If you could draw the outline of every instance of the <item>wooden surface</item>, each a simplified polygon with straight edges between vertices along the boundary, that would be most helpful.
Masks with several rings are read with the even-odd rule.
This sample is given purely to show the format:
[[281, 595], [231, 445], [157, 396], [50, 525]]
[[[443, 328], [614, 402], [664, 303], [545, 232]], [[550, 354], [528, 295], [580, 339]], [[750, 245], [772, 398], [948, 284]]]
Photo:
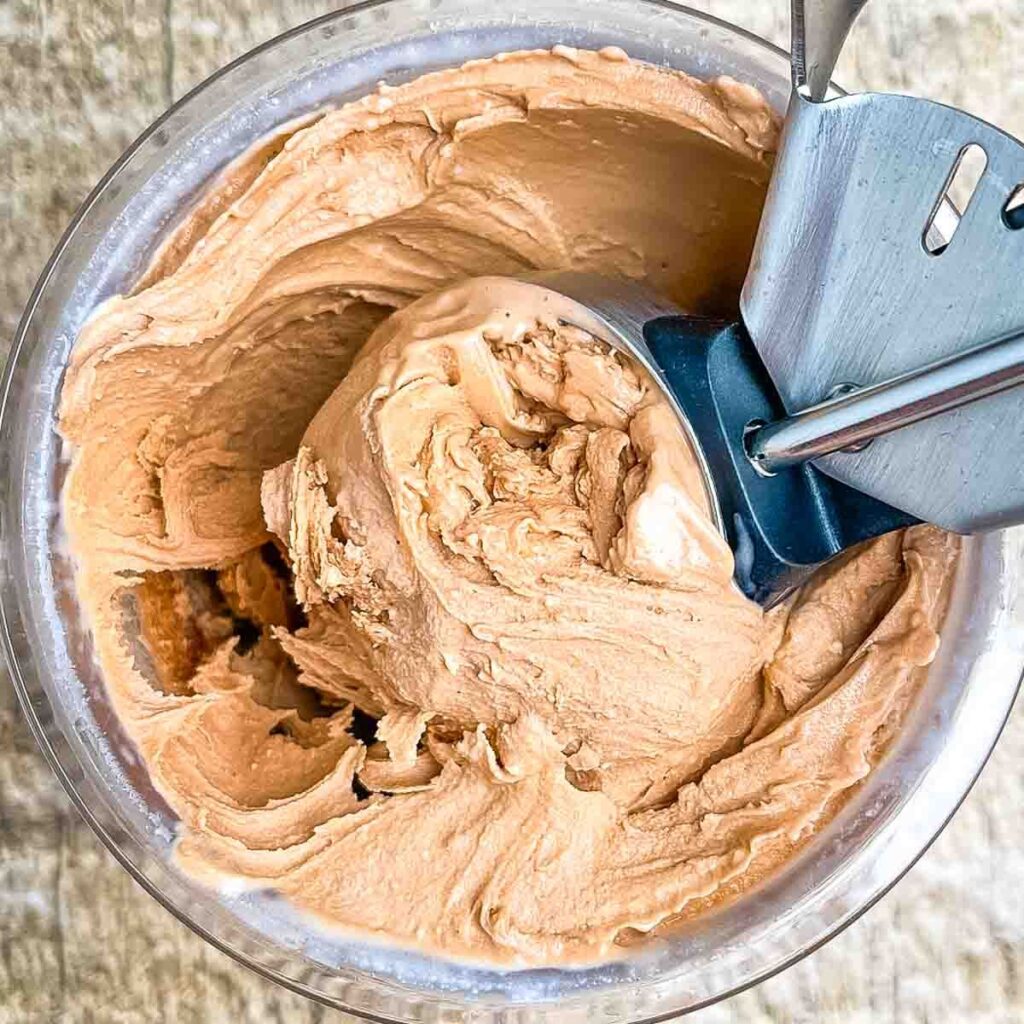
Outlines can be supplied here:
[[[37, 753], [4, 677], [0, 682], [0, 1024], [59, 1021], [123, 1024], [287, 1021], [294, 1024], [344, 1019], [249, 973], [190, 933], [137, 887], [80, 821]], [[75, 207], [118, 154], [167, 104], [226, 61], [282, 30], [339, 5], [305, 0], [0, 0], [0, 345], [7, 346], [34, 280]], [[693, 1018], [703, 1024], [731, 1021], [872, 1024], [949, 1021], [1003, 1024], [1024, 1020], [1024, 717], [1019, 709], [983, 777], [950, 827], [897, 889], [843, 935], [783, 975]], [[1024, 137], [1024, 72], [1019, 58], [1024, 19], [1021, 0], [874, 0], [857, 28], [837, 78], [847, 85], [908, 91], [961, 105]], [[704, 0], [696, 5], [784, 44], [787, 33], [787, 0]]]

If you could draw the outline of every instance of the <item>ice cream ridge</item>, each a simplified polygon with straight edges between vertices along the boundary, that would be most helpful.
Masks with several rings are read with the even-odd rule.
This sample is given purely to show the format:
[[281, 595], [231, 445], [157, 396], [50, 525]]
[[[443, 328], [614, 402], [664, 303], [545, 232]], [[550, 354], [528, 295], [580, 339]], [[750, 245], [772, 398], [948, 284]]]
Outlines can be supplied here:
[[63, 505], [83, 601], [112, 703], [159, 791], [182, 820], [177, 856], [187, 871], [272, 887], [333, 926], [397, 945], [516, 966], [592, 961], [754, 885], [824, 824], [883, 754], [937, 648], [945, 593], [958, 556], [955, 538], [924, 526], [882, 537], [844, 556], [767, 615], [733, 585], [731, 552], [715, 527], [696, 461], [671, 406], [640, 368], [581, 329], [561, 323], [494, 278], [539, 269], [577, 269], [641, 279], [692, 313], [734, 314], [770, 170], [780, 122], [756, 90], [727, 78], [706, 83], [623, 55], [561, 48], [501, 55], [425, 76], [284, 128], [232, 164], [164, 243], [135, 292], [106, 301], [80, 334], [64, 382], [59, 426], [74, 452]]

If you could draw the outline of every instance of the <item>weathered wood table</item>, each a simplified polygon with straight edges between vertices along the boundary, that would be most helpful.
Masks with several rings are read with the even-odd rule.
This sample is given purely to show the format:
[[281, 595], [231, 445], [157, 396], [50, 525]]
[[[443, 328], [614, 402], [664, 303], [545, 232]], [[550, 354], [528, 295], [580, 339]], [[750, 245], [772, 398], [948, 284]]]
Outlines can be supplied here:
[[[288, 1021], [293, 1024], [343, 1019], [250, 973], [193, 935], [138, 888], [79, 819], [33, 746], [5, 677], [0, 680], [0, 1024], [47, 1022], [124, 1024]], [[282, 30], [339, 5], [316, 0], [0, 0], [0, 354], [5, 351], [35, 277], [80, 200], [131, 139], [172, 101], [217, 67]], [[704, 1024], [727, 1021], [871, 1024], [949, 1021], [1009, 1024], [1024, 1018], [1024, 715], [1019, 709], [983, 777], [950, 827], [896, 891], [838, 938], [791, 970], [696, 1017]], [[961, 105], [1024, 137], [1024, 77], [1019, 42], [1024, 35], [1024, 5], [1018, 0], [874, 0], [856, 31], [836, 78], [849, 86], [903, 90]], [[690, 0], [696, 5], [784, 44], [787, 36], [787, 0]]]

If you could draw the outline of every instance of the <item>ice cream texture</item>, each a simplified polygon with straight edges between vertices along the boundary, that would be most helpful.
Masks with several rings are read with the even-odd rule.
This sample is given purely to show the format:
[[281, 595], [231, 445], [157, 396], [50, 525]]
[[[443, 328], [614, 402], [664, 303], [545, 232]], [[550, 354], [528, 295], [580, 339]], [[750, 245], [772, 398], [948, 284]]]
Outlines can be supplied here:
[[732, 584], [732, 555], [713, 525], [696, 462], [666, 398], [634, 364], [593, 336], [546, 314], [495, 278], [537, 269], [577, 269], [641, 279], [693, 313], [734, 313], [777, 141], [779, 121], [755, 89], [725, 78], [706, 83], [607, 51], [556, 50], [501, 55], [421, 77], [283, 129], [232, 164], [166, 242], [135, 292], [105, 302], [78, 337], [63, 390], [59, 427], [74, 449], [63, 510], [78, 568], [76, 581], [111, 699], [157, 787], [183, 822], [177, 855], [189, 870], [271, 886], [335, 925], [396, 944], [512, 965], [583, 961], [614, 955], [625, 941], [750, 886], [825, 821], [880, 757], [936, 650], [945, 592], [957, 559], [956, 539], [927, 527], [881, 537], [835, 562], [769, 615]]

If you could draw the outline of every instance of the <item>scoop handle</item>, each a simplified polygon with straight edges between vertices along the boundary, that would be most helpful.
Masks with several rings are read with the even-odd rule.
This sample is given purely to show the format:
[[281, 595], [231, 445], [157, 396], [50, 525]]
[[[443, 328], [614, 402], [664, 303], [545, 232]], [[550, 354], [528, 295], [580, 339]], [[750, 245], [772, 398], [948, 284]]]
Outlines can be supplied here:
[[793, 0], [791, 14], [791, 63], [794, 88], [814, 102], [820, 102], [827, 93], [831, 77], [843, 45], [854, 21], [868, 0]]
[[[747, 453], [757, 469], [766, 474], [843, 450], [861, 450], [874, 438], [999, 393], [1024, 383], [1024, 332], [1019, 332], [938, 361], [883, 382], [867, 387], [840, 386], [835, 397], [790, 416], [751, 429], [746, 436]], [[956, 444], [955, 437], [941, 442], [936, 434], [937, 443]], [[942, 458], [942, 452], [933, 452], [931, 457]]]

